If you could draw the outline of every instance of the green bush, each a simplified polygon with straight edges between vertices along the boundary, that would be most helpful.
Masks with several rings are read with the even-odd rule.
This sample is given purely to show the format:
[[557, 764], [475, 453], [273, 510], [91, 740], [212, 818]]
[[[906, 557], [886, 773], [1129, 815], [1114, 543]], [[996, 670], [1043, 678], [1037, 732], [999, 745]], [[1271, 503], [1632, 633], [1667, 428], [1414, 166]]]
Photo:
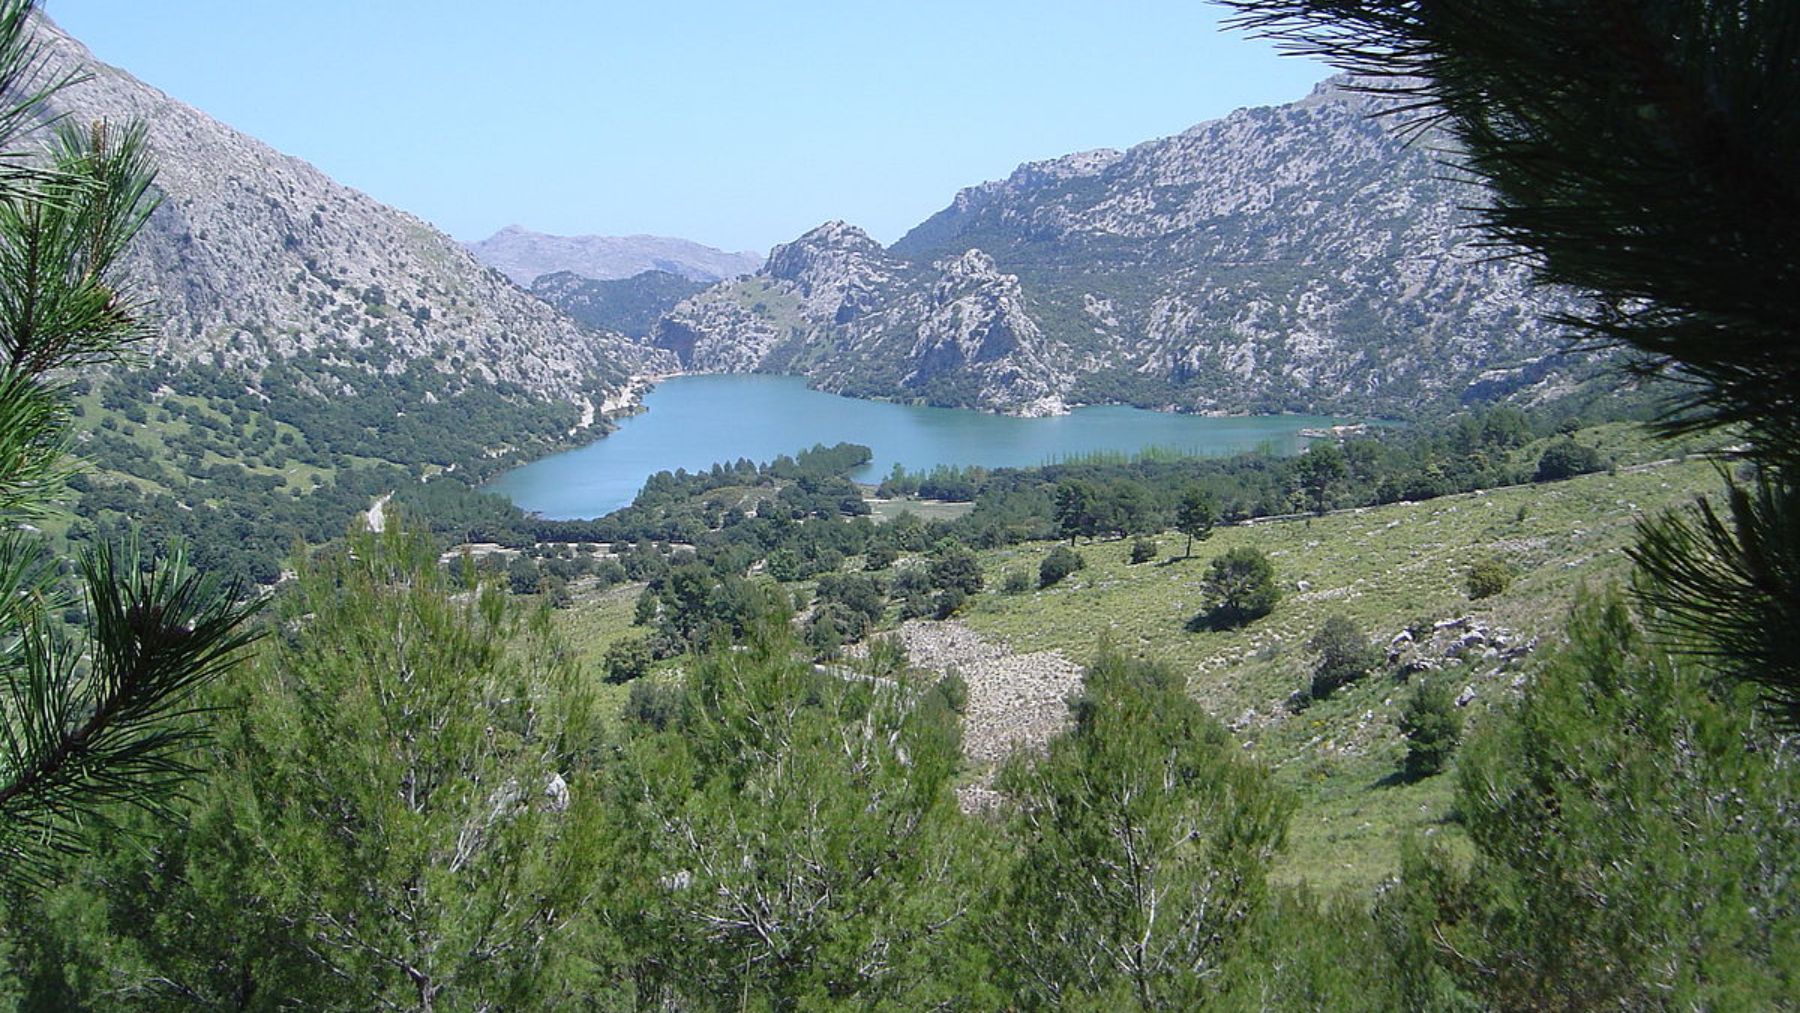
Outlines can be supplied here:
[[1005, 575], [1002, 582], [1002, 592], [1009, 594], [1022, 594], [1032, 589], [1031, 577], [1025, 570], [1010, 570]]
[[1400, 946], [1430, 966], [1409, 973], [1418, 982], [1455, 983], [1465, 1002], [1429, 1008], [1536, 1009], [1784, 1009], [1792, 1007], [1800, 946], [1793, 920], [1800, 851], [1794, 847], [1793, 814], [1800, 808], [1800, 767], [1754, 702], [1755, 688], [1722, 686], [1709, 666], [1647, 642], [1621, 599], [1578, 605], [1568, 624], [1569, 644], [1542, 657], [1529, 690], [1460, 747], [1454, 804], [1475, 851], [1472, 858], [1428, 850], [1405, 853], [1401, 887], [1381, 902]]
[[922, 591], [910, 591], [901, 596], [898, 606], [898, 615], [902, 621], [934, 616], [936, 608], [931, 598]]
[[1085, 567], [1085, 558], [1067, 546], [1058, 545], [1040, 562], [1039, 573], [1039, 588], [1047, 588], [1058, 583], [1074, 572]]
[[1456, 746], [1462, 731], [1462, 714], [1456, 707], [1447, 682], [1442, 679], [1429, 679], [1419, 683], [1408, 700], [1399, 720], [1399, 728], [1407, 740], [1407, 750], [1401, 769], [1408, 780], [1415, 780], [1437, 774], [1443, 770]]
[[602, 664], [605, 682], [616, 684], [622, 684], [634, 681], [647, 674], [653, 661], [653, 652], [645, 637], [633, 636], [615, 642], [604, 652]]
[[1202, 591], [1210, 603], [1208, 610], [1191, 625], [1205, 625], [1215, 629], [1227, 629], [1244, 625], [1273, 611], [1281, 596], [1273, 565], [1263, 552], [1242, 546], [1212, 560], [1209, 573], [1202, 585]]
[[1478, 600], [1494, 596], [1504, 592], [1510, 584], [1513, 574], [1510, 566], [1496, 556], [1485, 556], [1472, 563], [1467, 574], [1466, 587], [1469, 599]]
[[983, 576], [978, 559], [972, 551], [955, 541], [945, 541], [934, 550], [927, 571], [932, 587], [941, 591], [954, 589], [962, 592], [965, 596], [979, 593], [983, 586]]
[[825, 660], [837, 657], [844, 643], [855, 638], [853, 630], [857, 620], [847, 607], [837, 602], [825, 602], [810, 616], [806, 624], [804, 640], [816, 659]]
[[680, 691], [676, 687], [663, 685], [651, 681], [633, 681], [622, 716], [624, 720], [644, 725], [656, 731], [665, 730], [678, 715], [680, 703]]
[[933, 613], [937, 619], [942, 620], [951, 618], [965, 606], [968, 600], [968, 595], [960, 588], [952, 587], [941, 591], [936, 597], [933, 604]]
[[1154, 539], [1141, 536], [1133, 540], [1129, 556], [1129, 562], [1133, 565], [1144, 563], [1154, 559], [1158, 553], [1158, 547]]
[[1321, 656], [1312, 675], [1310, 694], [1315, 699], [1324, 699], [1337, 689], [1362, 678], [1383, 659], [1380, 650], [1371, 643], [1363, 631], [1354, 621], [1343, 615], [1329, 616], [1307, 647]]
[[1533, 480], [1537, 482], [1555, 481], [1602, 470], [1607, 467], [1607, 462], [1597, 449], [1580, 444], [1571, 438], [1565, 437], [1551, 443], [1541, 455]]

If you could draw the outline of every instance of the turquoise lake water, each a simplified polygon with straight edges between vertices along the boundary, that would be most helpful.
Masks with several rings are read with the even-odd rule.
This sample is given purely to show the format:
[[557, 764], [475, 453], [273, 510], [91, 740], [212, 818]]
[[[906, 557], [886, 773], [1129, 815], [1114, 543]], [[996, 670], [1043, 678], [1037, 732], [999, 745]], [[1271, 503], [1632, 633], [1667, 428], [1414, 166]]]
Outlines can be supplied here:
[[941, 465], [1036, 466], [1096, 452], [1134, 453], [1154, 448], [1210, 456], [1267, 448], [1281, 454], [1300, 450], [1298, 430], [1343, 420], [1299, 415], [1220, 418], [1172, 414], [1118, 406], [1086, 407], [1062, 416], [1026, 419], [963, 410], [912, 406], [841, 397], [807, 389], [803, 377], [753, 375], [684, 376], [665, 381], [643, 399], [649, 411], [623, 420], [618, 431], [592, 444], [537, 461], [501, 476], [485, 488], [508, 497], [525, 510], [560, 519], [596, 517], [629, 504], [650, 474], [682, 467], [693, 471], [742, 458], [762, 462], [822, 443], [852, 442], [872, 448], [873, 463], [851, 476], [859, 481], [878, 482], [897, 462], [914, 471]]

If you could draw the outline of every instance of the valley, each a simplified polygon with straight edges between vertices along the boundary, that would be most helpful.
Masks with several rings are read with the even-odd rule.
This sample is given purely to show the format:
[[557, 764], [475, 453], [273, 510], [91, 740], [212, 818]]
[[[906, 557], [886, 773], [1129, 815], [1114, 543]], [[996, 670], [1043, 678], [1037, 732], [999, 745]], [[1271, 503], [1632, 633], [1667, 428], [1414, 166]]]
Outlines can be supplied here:
[[[890, 244], [835, 217], [760, 256], [664, 235], [551, 234], [515, 225], [466, 243], [95, 58], [26, 0], [0, 0], [0, 82], [22, 103], [0, 136], [27, 148], [73, 122], [26, 174], [0, 176], [0, 769], [0, 1011], [50, 1009], [1777, 1009], [1800, 1008], [1799, 681], [1787, 650], [1800, 567], [1780, 285], [1687, 284], [1704, 269], [1630, 260], [1658, 243], [1728, 254], [1760, 234], [1726, 208], [1682, 233], [1636, 223], [1628, 242], [1496, 256], [1494, 242], [1537, 242], [1538, 177], [1495, 190], [1485, 131], [1573, 122], [1566, 107], [1479, 124], [1371, 91], [1367, 56], [1289, 103], [1240, 109], [1158, 138], [1030, 162], [961, 191]], [[674, 111], [699, 66], [634, 73], [593, 49], [591, 73], [625, 75], [577, 132], [598, 132], [645, 94]], [[1659, 95], [1639, 96], [1617, 143], [1651, 163], [1671, 149]], [[1633, 196], [1707, 177], [1687, 162]], [[1517, 100], [1582, 104], [1580, 83]], [[711, 102], [750, 90], [743, 77], [695, 91]], [[662, 159], [618, 137], [606, 159]], [[757, 135], [820, 129], [800, 114]], [[1728, 174], [1731, 191], [1789, 175]], [[806, 94], [757, 99], [807, 112]]]
[[[1539, 650], [1554, 650], [1574, 602], [1618, 586], [1631, 571], [1625, 553], [1640, 520], [1712, 489], [1717, 471], [1705, 457], [1649, 458], [1670, 448], [1646, 443], [1626, 425], [1581, 434], [1620, 464], [1617, 470], [1545, 485], [1528, 483], [1435, 498], [1219, 527], [1185, 559], [1179, 532], [1153, 534], [1154, 557], [1134, 564], [1132, 538], [1077, 539], [1084, 566], [1049, 589], [1036, 588], [1039, 563], [1058, 542], [1033, 540], [978, 552], [983, 588], [945, 622], [906, 618], [890, 604], [868, 635], [897, 637], [915, 663], [940, 675], [959, 670], [971, 685], [966, 731], [970, 786], [984, 784], [1016, 735], [1039, 748], [1060, 725], [1071, 676], [1105, 643], [1184, 674], [1188, 691], [1230, 727], [1245, 754], [1268, 764], [1303, 801], [1275, 877], [1327, 890], [1369, 891], [1399, 872], [1401, 842], [1414, 835], [1459, 841], [1446, 778], [1409, 782], [1393, 776], [1405, 747], [1395, 723], [1410, 689], [1427, 680], [1451, 682], [1472, 728], [1520, 694]], [[1234, 548], [1255, 548], [1274, 561], [1285, 595], [1271, 617], [1235, 631], [1194, 631], [1189, 620], [1206, 606], [1202, 584], [1207, 562]], [[645, 584], [606, 586], [578, 580], [570, 585], [574, 603], [556, 621], [585, 662], [604, 671], [608, 649], [642, 636], [633, 616]], [[1382, 648], [1383, 663], [1364, 682], [1302, 711], [1292, 706], [1316, 659], [1307, 643], [1329, 616], [1348, 616]], [[885, 565], [854, 554], [841, 564], [849, 572], [871, 569], [890, 587], [928, 566], [929, 552], [901, 553]], [[1501, 558], [1512, 575], [1504, 592], [1472, 601], [1465, 582], [1471, 565], [1484, 558]], [[684, 662], [676, 658], [652, 680], [679, 680]], [[1514, 450], [1519, 461], [1534, 461], [1548, 441]], [[883, 504], [889, 524], [910, 505], [903, 499]], [[815, 594], [815, 577], [796, 583], [802, 600]], [[627, 706], [623, 684], [609, 693], [612, 708]], [[1007, 578], [1029, 574], [1024, 590]]]

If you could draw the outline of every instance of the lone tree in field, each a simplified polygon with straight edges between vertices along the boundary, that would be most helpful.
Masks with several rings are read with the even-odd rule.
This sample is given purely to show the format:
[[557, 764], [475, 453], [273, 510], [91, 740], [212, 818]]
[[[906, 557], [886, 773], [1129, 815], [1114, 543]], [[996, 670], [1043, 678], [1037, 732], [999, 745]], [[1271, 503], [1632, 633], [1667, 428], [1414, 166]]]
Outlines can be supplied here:
[[1460, 738], [1463, 721], [1445, 678], [1439, 677], [1420, 682], [1408, 700], [1398, 722], [1398, 727], [1407, 740], [1407, 749], [1401, 771], [1408, 780], [1416, 780], [1439, 773], [1444, 769]]
[[[220, 589], [190, 571], [180, 556], [154, 565], [132, 550], [90, 549], [78, 562], [89, 625], [84, 637], [69, 633], [57, 618], [76, 602], [56, 582], [57, 561], [30, 523], [44, 515], [70, 469], [67, 457], [70, 380], [78, 371], [116, 359], [124, 347], [147, 333], [130, 298], [119, 290], [115, 261], [150, 213], [150, 169], [142, 128], [59, 124], [41, 159], [0, 158], [0, 531], [0, 692], [0, 888], [46, 878], [53, 854], [81, 848], [77, 825], [104, 822], [118, 805], [157, 810], [166, 804], [190, 771], [186, 759], [197, 736], [195, 693], [231, 665], [250, 638], [241, 626], [250, 609], [237, 605], [235, 589]], [[74, 82], [71, 76], [46, 81], [29, 0], [0, 0], [0, 149], [13, 152], [40, 115], [47, 95]]]
[[1361, 679], [1382, 661], [1382, 653], [1370, 641], [1360, 626], [1347, 616], [1336, 614], [1329, 617], [1307, 644], [1308, 649], [1320, 655], [1310, 683], [1310, 696], [1314, 699], [1326, 699], [1337, 689]]
[[1281, 596], [1273, 565], [1264, 553], [1253, 548], [1239, 547], [1213, 559], [1210, 570], [1203, 583], [1203, 591], [1210, 604], [1203, 616], [1204, 624], [1218, 630], [1241, 626], [1271, 613]]
[[1054, 514], [1060, 533], [1069, 538], [1070, 545], [1074, 546], [1079, 535], [1093, 536], [1097, 530], [1097, 496], [1095, 490], [1085, 482], [1066, 480], [1057, 484], [1055, 495]]
[[1183, 558], [1191, 558], [1193, 544], [1196, 539], [1202, 540], [1209, 539], [1220, 515], [1216, 497], [1207, 489], [1198, 485], [1190, 485], [1184, 491], [1176, 513], [1176, 529], [1187, 538]]
[[1728, 673], [1756, 683], [1787, 724], [1800, 726], [1800, 654], [1791, 650], [1789, 632], [1800, 625], [1800, 329], [1800, 122], [1800, 8], [1791, 0], [1671, 0], [1667, 2], [1547, 3], [1536, 0], [1422, 4], [1414, 0], [1230, 0], [1239, 26], [1360, 75], [1357, 86], [1396, 97], [1395, 107], [1419, 114], [1409, 129], [1442, 128], [1455, 143], [1448, 158], [1489, 189], [1477, 223], [1487, 239], [1531, 263], [1537, 280], [1589, 293], [1588, 306], [1557, 318], [1587, 344], [1629, 348], [1641, 373], [1670, 377], [1680, 395], [1662, 422], [1671, 433], [1735, 427], [1757, 472], [1747, 488], [1729, 487], [1722, 512], [1708, 503], [1641, 524], [1636, 552], [1650, 619]]

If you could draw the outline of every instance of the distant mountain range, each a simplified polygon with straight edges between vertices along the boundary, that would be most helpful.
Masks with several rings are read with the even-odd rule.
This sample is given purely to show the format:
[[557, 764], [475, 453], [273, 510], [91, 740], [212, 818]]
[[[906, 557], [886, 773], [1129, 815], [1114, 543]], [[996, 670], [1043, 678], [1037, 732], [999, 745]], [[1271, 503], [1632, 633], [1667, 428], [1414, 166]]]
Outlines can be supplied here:
[[450, 390], [473, 385], [510, 392], [504, 396], [591, 404], [620, 387], [626, 374], [657, 368], [668, 355], [576, 323], [484, 266], [460, 245], [416, 217], [380, 203], [100, 61], [44, 18], [39, 22], [50, 73], [79, 68], [89, 78], [55, 95], [50, 110], [78, 121], [143, 119], [159, 170], [156, 188], [163, 201], [130, 253], [127, 265], [143, 294], [154, 300], [161, 326], [152, 357], [159, 364], [198, 362], [240, 373], [252, 388], [265, 367], [298, 359], [334, 367], [331, 378], [317, 383], [321, 396], [341, 397], [363, 386], [358, 375], [373, 385], [414, 364], [426, 364]]
[[727, 252], [683, 239], [640, 235], [620, 237], [598, 236], [562, 236], [537, 233], [515, 225], [504, 228], [487, 239], [463, 244], [478, 258], [528, 289], [542, 275], [568, 272], [599, 281], [624, 279], [649, 271], [659, 271], [695, 281], [712, 283], [756, 271], [763, 263], [762, 255], [751, 252]]
[[[758, 259], [677, 239], [546, 236], [515, 227], [466, 248], [409, 214], [392, 209], [104, 64], [45, 21], [51, 68], [83, 68], [92, 78], [56, 97], [55, 110], [80, 118], [146, 119], [165, 200], [131, 255], [131, 267], [162, 315], [155, 361], [201, 363], [242, 376], [253, 391], [272, 364], [300, 363], [301, 384], [327, 400], [379, 387], [441, 395], [476, 386], [509, 398], [592, 407], [634, 373], [687, 370], [798, 372], [828, 391], [1024, 413], [1054, 412], [1079, 403], [1122, 402], [1199, 411], [1297, 410], [1402, 415], [1467, 399], [1541, 396], [1569, 386], [1572, 365], [1543, 316], [1568, 296], [1531, 287], [1526, 266], [1472, 247], [1464, 209], [1481, 191], [1447, 178], [1426, 137], [1404, 144], [1365, 97], [1334, 81], [1293, 105], [1246, 110], [1125, 151], [1093, 151], [1023, 166], [1006, 179], [971, 187], [888, 249], [846, 223], [830, 222]], [[396, 385], [399, 374], [424, 369], [434, 381]]]
[[1472, 246], [1465, 207], [1483, 196], [1434, 161], [1430, 134], [1407, 143], [1376, 112], [1374, 101], [1337, 79], [1292, 105], [1244, 110], [1126, 151], [1092, 151], [1023, 166], [1006, 179], [974, 186], [888, 249], [845, 222], [830, 222], [777, 249], [756, 274], [716, 285], [675, 306], [656, 326], [652, 340], [694, 370], [799, 372], [827, 391], [1032, 414], [1080, 403], [1119, 402], [1202, 411], [1302, 410], [1402, 415], [1464, 399], [1542, 395], [1567, 385], [1570, 364], [1543, 315], [1569, 297], [1532, 287], [1526, 266]]

